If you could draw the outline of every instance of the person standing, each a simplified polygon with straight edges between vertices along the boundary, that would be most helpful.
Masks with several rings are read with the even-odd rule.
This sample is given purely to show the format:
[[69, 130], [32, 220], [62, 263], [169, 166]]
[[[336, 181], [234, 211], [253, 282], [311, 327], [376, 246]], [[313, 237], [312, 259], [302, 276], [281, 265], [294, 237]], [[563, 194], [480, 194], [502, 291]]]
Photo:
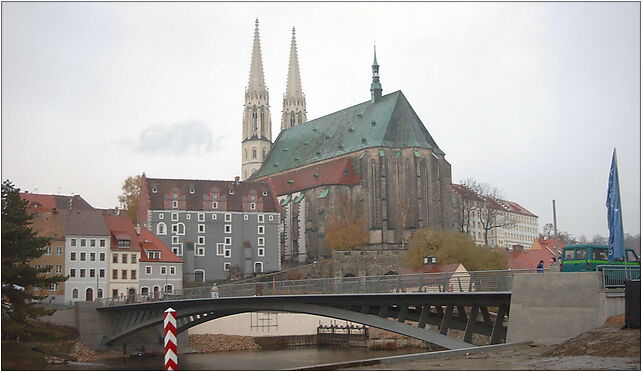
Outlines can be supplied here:
[[544, 273], [544, 261], [542, 260], [540, 260], [537, 266], [537, 272], [540, 273]]

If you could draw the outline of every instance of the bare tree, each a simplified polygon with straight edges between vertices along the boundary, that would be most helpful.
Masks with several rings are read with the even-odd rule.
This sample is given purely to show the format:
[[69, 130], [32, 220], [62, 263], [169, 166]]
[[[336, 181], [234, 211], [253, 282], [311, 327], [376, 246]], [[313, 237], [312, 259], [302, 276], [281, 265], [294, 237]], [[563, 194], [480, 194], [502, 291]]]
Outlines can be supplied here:
[[463, 186], [475, 193], [482, 201], [476, 204], [476, 209], [473, 209], [473, 214], [476, 210], [483, 231], [484, 241], [485, 245], [489, 245], [489, 235], [494, 229], [503, 228], [509, 228], [517, 223], [511, 216], [503, 205], [503, 198], [502, 194], [498, 189], [472, 179], [468, 179], [464, 181]]
[[457, 226], [459, 231], [463, 233], [469, 234], [471, 225], [472, 219], [475, 214], [475, 212], [480, 210], [480, 204], [482, 203], [482, 199], [470, 189], [466, 186], [474, 182], [474, 180], [468, 179], [466, 180], [462, 180], [459, 185], [456, 184], [452, 185], [453, 187], [455, 202], [455, 206], [457, 213]]

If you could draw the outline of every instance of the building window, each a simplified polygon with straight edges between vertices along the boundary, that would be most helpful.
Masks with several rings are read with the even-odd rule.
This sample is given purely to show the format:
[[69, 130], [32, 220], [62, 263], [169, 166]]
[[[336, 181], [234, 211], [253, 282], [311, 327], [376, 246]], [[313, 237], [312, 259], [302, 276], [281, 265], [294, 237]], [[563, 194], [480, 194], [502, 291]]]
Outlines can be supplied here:
[[90, 269], [89, 272], [89, 277], [94, 278], [96, 274], [95, 269]]
[[90, 239], [90, 247], [96, 247], [96, 239]]
[[224, 249], [225, 245], [222, 243], [217, 243], [217, 247], [216, 254], [218, 256], [222, 256], [224, 253]]
[[197, 282], [204, 282], [205, 280], [205, 271], [201, 269], [195, 269], [194, 272], [194, 281]]
[[80, 269], [79, 275], [82, 279], [83, 278], [86, 276], [86, 269]]
[[101, 247], [105, 247], [106, 245], [106, 240], [104, 239], [100, 239], [99, 246]]
[[218, 202], [214, 201], [212, 203], [212, 209], [218, 209]]
[[148, 258], [151, 259], [161, 259], [161, 252], [159, 251], [150, 251], [152, 250], [148, 251]]
[[176, 273], [176, 267], [172, 266], [171, 267], [170, 265], [169, 270], [170, 275], [175, 275]]
[[171, 213], [171, 220], [174, 221], [178, 221], [178, 213]]
[[203, 236], [198, 236], [198, 243], [196, 244], [203, 245], [205, 244], [205, 237]]
[[232, 226], [230, 225], [225, 225], [224, 229], [225, 233], [231, 233], [232, 231]]
[[228, 271], [230, 270], [231, 264], [230, 262], [224, 262], [224, 271]]
[[225, 237], [225, 245], [231, 245], [232, 243], [232, 238], [230, 237]]
[[127, 270], [122, 270], [122, 279], [127, 279]]
[[70, 269], [69, 273], [70, 277], [76, 277], [76, 269], [72, 268], [73, 269]]
[[58, 256], [62, 255], [62, 247], [57, 247], [56, 250], [56, 255], [60, 255]]
[[56, 271], [55, 269], [56, 274], [62, 274], [62, 265], [56, 265]]
[[264, 216], [263, 214], [259, 214], [257, 217], [258, 224], [259, 223], [264, 223]]
[[230, 222], [232, 221], [232, 217], [231, 213], [225, 213], [225, 222]]
[[214, 213], [212, 215], [212, 220], [216, 220], [217, 219], [217, 215], [218, 214]]
[[263, 271], [263, 263], [261, 262], [255, 262], [254, 265], [254, 272], [257, 273], [262, 273]]
[[231, 258], [231, 249], [225, 249], [224, 253], [224, 257], [227, 258]]
[[191, 214], [187, 213], [186, 215], [186, 219], [189, 220], [191, 220]]
[[258, 255], [259, 257], [263, 257], [264, 255], [264, 248], [258, 248]]
[[80, 261], [86, 261], [86, 254], [85, 252], [81, 252], [80, 255]]
[[86, 245], [86, 239], [80, 239], [80, 245], [81, 247], [85, 247]]
[[103, 298], [103, 289], [101, 288], [99, 288], [97, 292], [97, 298]]
[[178, 209], [178, 201], [174, 200], [173, 202], [172, 200], [172, 208], [176, 209], [177, 207]]
[[172, 251], [175, 255], [180, 256], [184, 255], [183, 254], [183, 245], [181, 244], [177, 245], [179, 246], [174, 246], [172, 247]]
[[172, 224], [172, 232], [175, 234], [180, 235], [184, 235], [185, 233], [185, 225], [182, 223]]
[[77, 242], [76, 238], [71, 238], [70, 241], [70, 245], [72, 246], [76, 246]]
[[258, 246], [264, 246], [265, 244], [265, 238], [263, 237], [258, 237]]
[[51, 255], [51, 247], [45, 247], [45, 251], [44, 254], [47, 255]]
[[256, 159], [257, 155], [257, 151], [256, 148], [252, 148], [252, 159]]
[[165, 287], [165, 293], [168, 294], [172, 294], [173, 292], [173, 285], [171, 284], [167, 284]]
[[274, 216], [273, 215], [269, 215], [269, 221], [273, 221]]
[[57, 291], [57, 284], [55, 283], [51, 283], [48, 288], [51, 291]]
[[248, 221], [249, 219], [249, 215], [245, 214], [244, 215], [243, 217], [245, 221]]
[[132, 254], [131, 257], [131, 262], [132, 264], [136, 264], [137, 262], [137, 258], [136, 254]]
[[165, 219], [164, 218], [164, 214], [163, 213], [159, 213], [158, 215], [158, 219], [161, 220]]
[[118, 289], [113, 289], [112, 292], [112, 297], [116, 298], [117, 296], [118, 298]]
[[160, 274], [162, 275], [166, 275], [167, 273], [167, 267], [165, 266], [161, 266], [160, 269]]
[[165, 223], [164, 222], [160, 222], [157, 226], [157, 235], [166, 235], [167, 233], [167, 228]]
[[72, 298], [77, 299], [78, 297], [79, 292], [78, 289], [74, 288], [72, 292]]
[[262, 234], [260, 235], [264, 234], [264, 228], [266, 227], [262, 226], [258, 226], [258, 234]]
[[172, 236], [172, 244], [178, 244], [179, 242], [179, 237], [177, 236]]
[[118, 247], [122, 248], [126, 248], [130, 247], [130, 240], [118, 240], [117, 243], [118, 243]]
[[198, 233], [204, 233], [205, 231], [205, 224], [198, 224]]
[[103, 252], [102, 251], [99, 255], [99, 260], [102, 262], [104, 262], [106, 258], [106, 254]]
[[147, 275], [151, 275], [152, 273], [152, 266], [145, 266], [145, 272]]
[[105, 269], [99, 269], [99, 277], [101, 278], [105, 278]]
[[128, 255], [126, 254], [122, 254], [122, 262], [123, 264], [127, 264], [128, 262]]
[[129, 278], [133, 279], [136, 279], [136, 270], [131, 270], [131, 277]]
[[93, 252], [91, 252], [90, 255], [90, 261], [96, 261], [96, 254]]
[[198, 256], [205, 256], [205, 247], [199, 246], [197, 246], [195, 251], [195, 255]]
[[250, 203], [250, 210], [255, 210], [256, 208], [256, 203]]
[[205, 214], [203, 213], [198, 213], [198, 221], [202, 221], [201, 222], [205, 221]]

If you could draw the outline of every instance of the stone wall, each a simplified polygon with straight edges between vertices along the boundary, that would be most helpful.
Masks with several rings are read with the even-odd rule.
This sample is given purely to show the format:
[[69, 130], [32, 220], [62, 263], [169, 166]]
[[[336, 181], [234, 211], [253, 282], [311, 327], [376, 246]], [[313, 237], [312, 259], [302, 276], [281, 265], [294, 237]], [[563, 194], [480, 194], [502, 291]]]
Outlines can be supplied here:
[[333, 277], [357, 276], [364, 276], [383, 275], [391, 273], [399, 273], [401, 269], [401, 261], [407, 250], [370, 250], [348, 251], [335, 251], [332, 258], [333, 268]]

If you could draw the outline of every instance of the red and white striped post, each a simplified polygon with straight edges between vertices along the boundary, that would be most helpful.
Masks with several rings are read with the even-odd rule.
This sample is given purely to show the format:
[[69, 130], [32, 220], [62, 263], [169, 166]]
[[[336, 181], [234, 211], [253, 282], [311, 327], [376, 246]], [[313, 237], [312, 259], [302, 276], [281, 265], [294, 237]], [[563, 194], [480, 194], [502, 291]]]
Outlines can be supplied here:
[[178, 370], [177, 343], [176, 311], [170, 307], [164, 313], [164, 338], [165, 362], [164, 366], [166, 371], [174, 371]]

